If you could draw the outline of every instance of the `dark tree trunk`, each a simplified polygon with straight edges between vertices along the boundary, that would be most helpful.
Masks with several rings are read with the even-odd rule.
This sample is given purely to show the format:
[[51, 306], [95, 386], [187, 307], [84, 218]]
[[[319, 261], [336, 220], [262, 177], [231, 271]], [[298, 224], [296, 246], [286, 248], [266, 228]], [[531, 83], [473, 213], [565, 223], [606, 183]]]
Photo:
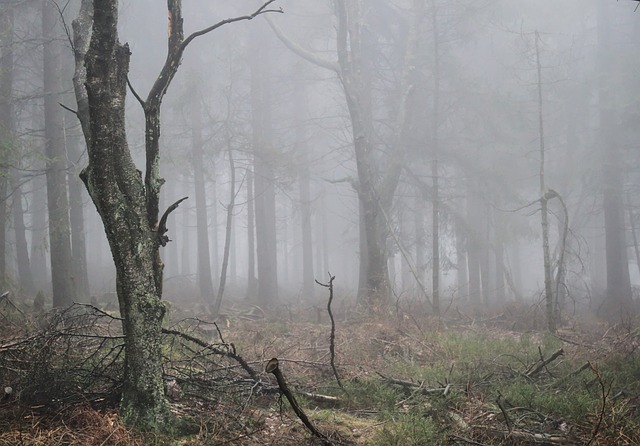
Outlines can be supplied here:
[[73, 278], [69, 213], [66, 176], [66, 150], [63, 131], [62, 109], [59, 104], [60, 78], [60, 69], [59, 62], [61, 54], [57, 41], [59, 20], [58, 12], [50, 1], [44, 0], [42, 4], [42, 27], [44, 43], [44, 87], [46, 176], [47, 186], [47, 202], [49, 221], [49, 232], [53, 301], [53, 307], [64, 307], [73, 303], [76, 298], [76, 293]]

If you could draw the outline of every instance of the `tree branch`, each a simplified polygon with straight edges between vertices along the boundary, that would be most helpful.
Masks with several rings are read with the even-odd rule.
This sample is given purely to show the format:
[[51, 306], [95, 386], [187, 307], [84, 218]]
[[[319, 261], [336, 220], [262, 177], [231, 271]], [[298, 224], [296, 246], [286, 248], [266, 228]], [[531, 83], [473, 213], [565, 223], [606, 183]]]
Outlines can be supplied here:
[[170, 213], [174, 211], [178, 207], [180, 203], [189, 198], [187, 197], [183, 197], [171, 205], [164, 213], [161, 218], [158, 226], [157, 233], [158, 240], [161, 246], [165, 246], [171, 240], [165, 235], [168, 230], [166, 226], [167, 219]]
[[268, 17], [265, 17], [266, 21], [279, 39], [287, 48], [300, 57], [317, 66], [339, 73], [340, 69], [339, 65], [337, 62], [322, 58], [301, 46], [287, 37]]

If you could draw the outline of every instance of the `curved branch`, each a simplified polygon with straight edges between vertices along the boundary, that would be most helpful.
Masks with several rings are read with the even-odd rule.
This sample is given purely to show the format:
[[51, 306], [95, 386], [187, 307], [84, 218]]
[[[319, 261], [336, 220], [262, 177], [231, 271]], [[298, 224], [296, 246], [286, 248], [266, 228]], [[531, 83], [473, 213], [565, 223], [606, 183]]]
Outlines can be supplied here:
[[175, 210], [181, 202], [189, 198], [187, 197], [183, 197], [171, 205], [167, 209], [164, 213], [161, 218], [158, 226], [157, 233], [158, 241], [161, 246], [165, 246], [171, 240], [165, 235], [168, 230], [166, 224], [169, 214]]
[[315, 65], [338, 73], [341, 71], [338, 63], [330, 60], [324, 59], [309, 51], [290, 39], [267, 17], [265, 17], [266, 21], [279, 39], [287, 48], [300, 57]]

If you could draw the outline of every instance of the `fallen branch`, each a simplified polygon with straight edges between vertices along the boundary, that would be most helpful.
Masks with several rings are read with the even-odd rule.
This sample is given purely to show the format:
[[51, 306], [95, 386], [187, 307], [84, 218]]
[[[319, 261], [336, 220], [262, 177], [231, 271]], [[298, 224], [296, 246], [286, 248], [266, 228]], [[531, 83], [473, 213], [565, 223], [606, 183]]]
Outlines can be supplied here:
[[394, 378], [388, 377], [378, 372], [376, 372], [384, 381], [390, 384], [398, 385], [407, 388], [415, 388], [419, 389], [420, 393], [425, 395], [430, 394], [437, 393], [441, 393], [446, 396], [450, 392], [453, 385], [449, 384], [444, 387], [434, 388], [427, 388], [423, 386], [423, 383], [416, 383], [409, 381], [402, 380]]
[[540, 364], [533, 369], [525, 373], [525, 377], [531, 378], [538, 374], [541, 371], [546, 368], [546, 366], [554, 361], [559, 357], [564, 355], [564, 350], [560, 349], [554, 353], [546, 360], [541, 359]]
[[252, 379], [259, 381], [258, 373], [239, 355], [237, 353], [233, 344], [224, 344], [226, 349], [219, 348], [200, 339], [185, 333], [176, 330], [163, 328], [161, 333], [165, 334], [177, 336], [192, 342], [216, 354], [233, 359], [238, 362], [243, 369], [249, 374]]
[[274, 374], [281, 392], [285, 395], [295, 413], [303, 423], [313, 434], [324, 442], [327, 446], [333, 446], [333, 444], [326, 435], [317, 430], [317, 429], [311, 422], [303, 410], [301, 409], [294, 396], [289, 389], [282, 373], [279, 367], [279, 363], [277, 358], [273, 358], [267, 362], [265, 369], [266, 372]]

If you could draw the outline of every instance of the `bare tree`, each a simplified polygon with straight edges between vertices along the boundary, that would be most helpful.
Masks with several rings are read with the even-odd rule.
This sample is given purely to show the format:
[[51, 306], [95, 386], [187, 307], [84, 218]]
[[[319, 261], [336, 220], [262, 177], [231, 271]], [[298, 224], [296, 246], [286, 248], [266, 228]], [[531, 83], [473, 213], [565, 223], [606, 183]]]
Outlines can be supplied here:
[[[392, 150], [381, 155], [375, 146], [372, 88], [372, 76], [374, 69], [375, 37], [367, 25], [368, 13], [374, 6], [361, 2], [334, 0], [333, 7], [336, 19], [336, 44], [337, 60], [327, 60], [307, 50], [289, 39], [272, 23], [273, 30], [290, 50], [312, 63], [335, 72], [342, 85], [350, 118], [357, 173], [357, 178], [352, 182], [357, 192], [360, 216], [360, 275], [358, 300], [370, 309], [375, 309], [388, 302], [390, 291], [387, 244], [389, 233], [387, 220], [402, 170], [406, 146], [412, 123], [410, 117], [413, 83], [411, 72], [416, 67], [409, 62], [416, 56], [416, 42], [408, 42], [403, 66], [401, 94]], [[416, 1], [413, 6], [420, 7], [422, 2]], [[412, 21], [412, 28], [418, 22]]]
[[[186, 47], [195, 39], [229, 23], [251, 19], [268, 11], [267, 7], [276, 0], [267, 1], [252, 14], [226, 19], [184, 38], [181, 0], [168, 0], [168, 56], [146, 99], [134, 94], [144, 110], [146, 127], [145, 132], [146, 169], [143, 177], [136, 167], [128, 147], [125, 129], [125, 101], [130, 55], [129, 46], [118, 41], [118, 0], [94, 0], [91, 12], [91, 0], [84, 0], [79, 17], [74, 24], [76, 59], [75, 85], [78, 104], [78, 115], [82, 123], [88, 148], [89, 161], [81, 176], [103, 222], [116, 268], [116, 285], [125, 338], [125, 371], [121, 408], [122, 416], [129, 422], [151, 429], [158, 428], [169, 415], [162, 378], [161, 327], [167, 308], [162, 299], [162, 265], [159, 248], [168, 242], [166, 222], [169, 213], [177, 207], [181, 200], [173, 204], [160, 217], [159, 208], [159, 193], [163, 182], [159, 170], [160, 107], [164, 96], [179, 66]], [[91, 37], [87, 48], [87, 39], [92, 22]]]

